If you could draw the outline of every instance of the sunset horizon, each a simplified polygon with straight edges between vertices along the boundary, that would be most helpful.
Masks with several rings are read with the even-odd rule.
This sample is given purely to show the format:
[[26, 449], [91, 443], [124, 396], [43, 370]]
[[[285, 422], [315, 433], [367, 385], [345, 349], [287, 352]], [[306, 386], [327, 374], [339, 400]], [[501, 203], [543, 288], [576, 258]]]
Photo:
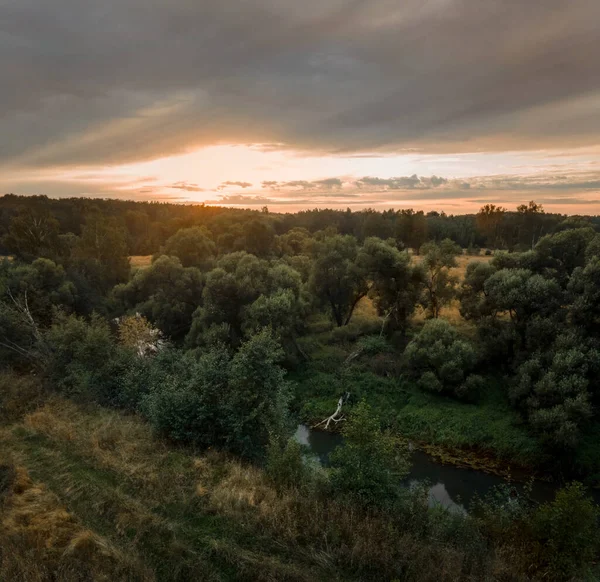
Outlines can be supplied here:
[[343, 0], [307, 3], [301, 11], [294, 3], [253, 0], [231, 12], [214, 0], [198, 5], [180, 0], [148, 10], [137, 0], [90, 8], [65, 0], [49, 8], [37, 0], [9, 1], [0, 8], [0, 72], [8, 90], [0, 96], [0, 194], [156, 200], [291, 212], [311, 208], [411, 208], [459, 214], [476, 212], [484, 203], [512, 208], [534, 199], [550, 213], [600, 215], [600, 62], [595, 56], [600, 6], [590, 0], [536, 4], [481, 2], [475, 8], [466, 0], [411, 1], [396, 7], [384, 0], [366, 3]]

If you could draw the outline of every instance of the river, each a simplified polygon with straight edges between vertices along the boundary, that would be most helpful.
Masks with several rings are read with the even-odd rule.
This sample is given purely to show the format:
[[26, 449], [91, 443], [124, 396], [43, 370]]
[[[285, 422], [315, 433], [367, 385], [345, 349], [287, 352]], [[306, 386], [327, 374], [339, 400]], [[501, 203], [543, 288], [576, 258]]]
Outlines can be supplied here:
[[[426, 481], [429, 485], [429, 505], [433, 506], [438, 504], [454, 512], [465, 513], [475, 496], [484, 497], [495, 487], [507, 482], [500, 477], [475, 470], [461, 468], [440, 463], [421, 451], [415, 450], [411, 453], [411, 470], [407, 480], [407, 485]], [[343, 442], [342, 435], [318, 430], [313, 430], [302, 424], [297, 427], [294, 437], [300, 444], [307, 446], [310, 452], [322, 465], [327, 466], [330, 453]], [[553, 500], [557, 486], [550, 483], [535, 481], [530, 495], [535, 501], [542, 502]], [[513, 484], [517, 491], [523, 491], [524, 484]]]

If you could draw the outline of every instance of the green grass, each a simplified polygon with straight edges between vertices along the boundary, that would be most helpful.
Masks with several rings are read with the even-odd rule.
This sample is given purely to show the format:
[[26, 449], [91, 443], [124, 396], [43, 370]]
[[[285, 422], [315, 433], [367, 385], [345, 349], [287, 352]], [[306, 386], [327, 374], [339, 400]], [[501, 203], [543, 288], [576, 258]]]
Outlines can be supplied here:
[[302, 420], [310, 424], [321, 420], [334, 412], [339, 396], [348, 390], [351, 394], [352, 401], [357, 402], [364, 398], [380, 417], [383, 425], [414, 441], [456, 449], [476, 451], [524, 466], [536, 466], [544, 461], [544, 454], [537, 440], [529, 434], [518, 413], [510, 407], [499, 380], [492, 379], [488, 382], [489, 390], [473, 403], [462, 402], [451, 398], [423, 392], [406, 379], [399, 375], [379, 375], [368, 369], [373, 366], [373, 357], [363, 358], [351, 365], [339, 365], [332, 371], [330, 366], [328, 372], [321, 357], [317, 356], [311, 363], [290, 376], [296, 385], [294, 407]]

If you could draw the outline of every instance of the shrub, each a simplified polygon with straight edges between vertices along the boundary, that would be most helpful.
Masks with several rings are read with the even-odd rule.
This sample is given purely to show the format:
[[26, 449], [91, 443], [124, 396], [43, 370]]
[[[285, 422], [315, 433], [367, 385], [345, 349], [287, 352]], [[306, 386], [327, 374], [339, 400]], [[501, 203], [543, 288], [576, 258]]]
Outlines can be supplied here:
[[554, 500], [539, 507], [532, 517], [533, 534], [541, 545], [541, 557], [547, 568], [548, 577], [552, 579], [570, 579], [583, 574], [583, 570], [595, 557], [599, 548], [599, 534], [598, 525], [599, 509], [586, 494], [584, 488], [580, 483], [574, 482], [559, 490]]
[[343, 429], [345, 440], [343, 445], [335, 449], [330, 458], [331, 466], [331, 482], [334, 490], [364, 505], [384, 505], [399, 498], [401, 490], [401, 481], [408, 473], [409, 466], [408, 455], [408, 448], [389, 434], [381, 431], [379, 421], [373, 414], [369, 406], [363, 401], [357, 405]]
[[267, 450], [266, 474], [277, 487], [294, 488], [308, 492], [313, 491], [319, 484], [324, 485], [325, 473], [312, 458], [305, 455], [304, 447], [294, 439], [290, 438], [283, 445], [280, 439], [272, 438]]
[[421, 331], [408, 345], [405, 351], [405, 362], [410, 373], [417, 381], [420, 387], [426, 391], [450, 393], [460, 397], [464, 397], [481, 386], [481, 381], [476, 378], [469, 379], [470, 373], [473, 369], [477, 359], [475, 351], [471, 343], [460, 337], [458, 331], [445, 320], [432, 320], [427, 322]]

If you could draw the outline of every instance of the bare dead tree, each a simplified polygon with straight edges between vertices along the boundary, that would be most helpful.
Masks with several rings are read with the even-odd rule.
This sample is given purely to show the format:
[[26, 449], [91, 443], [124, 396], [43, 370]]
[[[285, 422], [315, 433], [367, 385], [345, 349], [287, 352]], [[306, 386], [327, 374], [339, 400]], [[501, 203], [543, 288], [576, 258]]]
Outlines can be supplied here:
[[31, 312], [28, 301], [27, 290], [24, 292], [22, 302], [14, 296], [9, 287], [6, 292], [14, 307], [14, 310], [20, 320], [29, 331], [32, 340], [29, 345], [20, 345], [9, 338], [6, 335], [0, 336], [0, 346], [5, 348], [38, 365], [43, 365], [48, 362], [49, 352], [48, 347]]
[[325, 430], [329, 429], [331, 422], [337, 423], [345, 420], [345, 418], [342, 414], [342, 408], [349, 398], [350, 394], [348, 391], [339, 398], [337, 406], [335, 412], [330, 416], [326, 418], [322, 421], [312, 427], [312, 428], [316, 428], [323, 425]]

